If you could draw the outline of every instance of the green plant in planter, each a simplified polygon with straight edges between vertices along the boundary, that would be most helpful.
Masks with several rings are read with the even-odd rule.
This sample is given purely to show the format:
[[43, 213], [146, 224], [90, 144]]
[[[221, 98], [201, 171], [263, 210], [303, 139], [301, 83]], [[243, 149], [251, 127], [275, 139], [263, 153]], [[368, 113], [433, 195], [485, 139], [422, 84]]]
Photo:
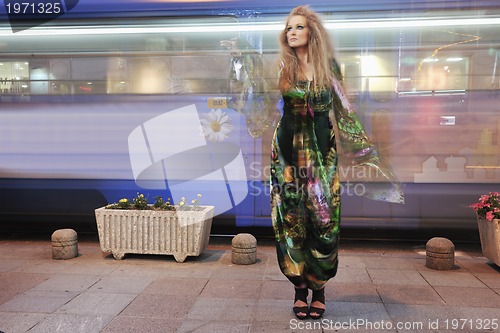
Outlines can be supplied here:
[[186, 204], [186, 200], [185, 197], [182, 197], [178, 205], [172, 205], [169, 197], [166, 201], [160, 196], [156, 196], [153, 204], [149, 204], [148, 198], [144, 194], [138, 193], [136, 197], [135, 197], [130, 200], [126, 198], [120, 199], [117, 203], [113, 203], [106, 206], [107, 209], [139, 210], [165, 210], [169, 211], [180, 210], [199, 210], [200, 208], [202, 194], [198, 194], [196, 199], [191, 200], [191, 205]]
[[132, 200], [134, 208], [140, 210], [144, 210], [149, 209], [148, 201], [146, 197], [142, 194], [140, 194]]
[[201, 194], [199, 194], [198, 193], [197, 198], [191, 200], [191, 205], [188, 205], [184, 202], [186, 201], [185, 197], [182, 197], [180, 202], [179, 203], [179, 210], [199, 210], [201, 201]]
[[118, 203], [114, 203], [114, 204], [108, 206], [107, 208], [120, 209], [131, 209], [132, 205], [130, 201], [126, 198], [121, 198]]

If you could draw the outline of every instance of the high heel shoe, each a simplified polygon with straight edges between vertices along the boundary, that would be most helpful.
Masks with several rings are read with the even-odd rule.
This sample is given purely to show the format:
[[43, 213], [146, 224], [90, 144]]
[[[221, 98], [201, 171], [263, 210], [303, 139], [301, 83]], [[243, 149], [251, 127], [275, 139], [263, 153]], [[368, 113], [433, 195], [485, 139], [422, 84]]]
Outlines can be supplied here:
[[[311, 302], [311, 304], [314, 302], [319, 302], [325, 305], [325, 301], [324, 288], [317, 290], [313, 290], [313, 294]], [[325, 310], [324, 308], [319, 308], [311, 305], [309, 309], [309, 316], [313, 319], [318, 319], [322, 318], [323, 314], [324, 314]]]
[[[307, 318], [309, 314], [309, 309], [307, 305], [308, 288], [295, 288], [295, 295], [293, 311], [295, 315], [298, 319], [302, 320]], [[300, 300], [305, 303], [307, 304], [304, 306], [295, 306], [295, 303]]]

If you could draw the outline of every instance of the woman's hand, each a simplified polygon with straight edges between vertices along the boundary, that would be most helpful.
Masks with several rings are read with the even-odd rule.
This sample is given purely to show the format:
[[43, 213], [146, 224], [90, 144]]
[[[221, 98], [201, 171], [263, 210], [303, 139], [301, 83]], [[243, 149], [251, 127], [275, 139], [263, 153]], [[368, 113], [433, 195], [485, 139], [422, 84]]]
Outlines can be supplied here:
[[224, 48], [225, 49], [229, 50], [232, 56], [241, 56], [242, 52], [241, 51], [238, 47], [238, 38], [233, 38], [230, 40], [224, 40], [220, 41], [220, 46]]

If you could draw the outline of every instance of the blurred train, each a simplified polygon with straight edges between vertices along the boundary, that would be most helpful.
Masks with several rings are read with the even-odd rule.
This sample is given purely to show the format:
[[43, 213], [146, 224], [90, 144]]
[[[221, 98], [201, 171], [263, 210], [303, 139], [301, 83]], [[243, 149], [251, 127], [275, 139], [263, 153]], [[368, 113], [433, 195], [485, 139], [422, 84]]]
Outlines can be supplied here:
[[[270, 94], [275, 94], [278, 51], [277, 37], [287, 14], [299, 1], [245, 1], [66, 0], [65, 13], [50, 20], [10, 22], [6, 5], [0, 13], [0, 218], [2, 230], [44, 229], [50, 225], [95, 231], [94, 209], [141, 192], [151, 199], [160, 196], [178, 202], [181, 196], [190, 198], [202, 193], [202, 204], [216, 206], [213, 233], [231, 234], [240, 230], [262, 230], [271, 234], [269, 195], [269, 155], [272, 126], [257, 137], [249, 135], [244, 117], [226, 104], [234, 96], [231, 81], [238, 68], [231, 53], [221, 46], [221, 41], [236, 40], [246, 45], [245, 51], [262, 60], [261, 79], [267, 81]], [[362, 184], [351, 184], [351, 169], [343, 169], [343, 226], [353, 237], [374, 234], [380, 230], [399, 230], [409, 238], [421, 231], [447, 236], [460, 231], [463, 239], [477, 240], [476, 218], [469, 206], [482, 194], [500, 189], [500, 63], [500, 6], [497, 1], [372, 0], [350, 1], [314, 1], [310, 7], [320, 13], [332, 36], [349, 96], [367, 130], [402, 183], [407, 200], [403, 205], [371, 201], [361, 196]]]

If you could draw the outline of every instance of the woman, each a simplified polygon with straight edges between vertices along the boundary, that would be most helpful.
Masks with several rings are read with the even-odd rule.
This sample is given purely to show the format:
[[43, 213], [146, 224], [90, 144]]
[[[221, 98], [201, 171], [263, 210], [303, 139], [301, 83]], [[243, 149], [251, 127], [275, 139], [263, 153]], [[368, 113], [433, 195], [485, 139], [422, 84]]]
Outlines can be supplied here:
[[[291, 10], [284, 29], [280, 35], [281, 56], [282, 66], [279, 78], [279, 87], [284, 101], [283, 116], [275, 131], [272, 148], [271, 171], [271, 191], [272, 220], [277, 242], [277, 252], [281, 271], [295, 285], [295, 301], [293, 310], [298, 319], [304, 319], [309, 316], [314, 319], [321, 318], [325, 310], [324, 284], [336, 274], [338, 265], [337, 254], [340, 214], [339, 178], [337, 171], [337, 156], [334, 131], [328, 115], [333, 106], [332, 95], [332, 86], [335, 75], [333, 67], [334, 59], [331, 41], [317, 14], [304, 5]], [[309, 309], [307, 303], [308, 289], [312, 289], [312, 299]]]
[[[337, 164], [337, 142], [346, 157], [350, 159], [351, 165], [361, 167], [375, 178], [376, 182], [364, 184], [364, 195], [373, 199], [402, 203], [404, 199], [396, 179], [388, 168], [383, 166], [377, 155], [375, 148], [370, 142], [343, 91], [341, 84], [341, 75], [335, 60], [331, 40], [318, 15], [306, 6], [299, 6], [292, 10], [280, 35], [281, 59], [281, 69], [279, 79], [279, 87], [284, 101], [283, 116], [274, 133], [271, 163], [271, 192], [272, 220], [277, 242], [278, 261], [282, 272], [295, 285], [295, 300], [293, 311], [300, 320], [309, 317], [316, 319], [321, 318], [325, 310], [324, 286], [327, 281], [336, 275], [338, 264], [338, 249], [340, 218], [340, 185]], [[337, 140], [332, 122], [329, 116], [331, 110], [336, 121]], [[311, 304], [308, 308], [307, 299], [309, 288], [312, 292]]]
[[[280, 33], [281, 63], [278, 82], [283, 101], [283, 115], [274, 132], [271, 159], [271, 216], [276, 238], [278, 261], [282, 272], [295, 286], [295, 299], [293, 311], [298, 319], [312, 318], [320, 319], [325, 311], [324, 287], [326, 282], [336, 275], [340, 219], [340, 185], [337, 167], [337, 143], [344, 156], [349, 159], [352, 167], [357, 166], [365, 168], [365, 175], [375, 175], [376, 182], [362, 184], [365, 188], [363, 195], [373, 199], [402, 203], [404, 199], [396, 179], [387, 167], [383, 166], [378, 157], [375, 148], [370, 142], [343, 91], [341, 84], [341, 75], [334, 57], [332, 42], [318, 15], [306, 6], [300, 6], [293, 9], [286, 20], [285, 29]], [[252, 87], [255, 78], [245, 81], [248, 87], [241, 90], [253, 92], [254, 97], [250, 98], [248, 92], [239, 98], [234, 108], [246, 115], [249, 128], [260, 128], [254, 124], [263, 124], [265, 119], [272, 119], [272, 111], [267, 107], [248, 101], [258, 100], [256, 92], [264, 91]], [[243, 59], [244, 67], [255, 67], [256, 61]], [[312, 299], [309, 307], [307, 301], [310, 288], [312, 292]], [[335, 131], [330, 116], [330, 112], [335, 121]]]

